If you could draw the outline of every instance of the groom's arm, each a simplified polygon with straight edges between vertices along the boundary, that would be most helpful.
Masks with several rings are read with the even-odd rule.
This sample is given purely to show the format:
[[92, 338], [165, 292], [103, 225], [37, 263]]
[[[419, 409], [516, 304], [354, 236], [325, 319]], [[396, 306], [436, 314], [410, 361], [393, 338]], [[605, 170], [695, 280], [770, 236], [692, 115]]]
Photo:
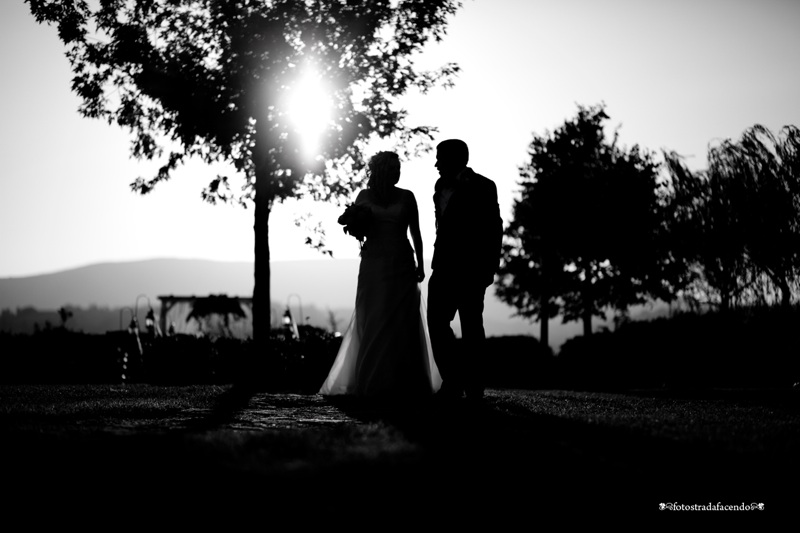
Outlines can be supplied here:
[[484, 275], [484, 282], [487, 287], [494, 282], [494, 276], [499, 267], [502, 246], [503, 228], [503, 222], [500, 213], [496, 184], [492, 181], [487, 179], [487, 190], [484, 197], [486, 218], [484, 222], [486, 230], [485, 236], [484, 261], [485, 266]]
[[418, 282], [422, 282], [425, 277], [423, 257], [423, 244], [419, 222], [418, 207], [413, 193], [410, 193], [410, 202], [409, 200], [411, 214], [409, 224], [409, 230], [412, 240], [416, 258], [416, 270]]

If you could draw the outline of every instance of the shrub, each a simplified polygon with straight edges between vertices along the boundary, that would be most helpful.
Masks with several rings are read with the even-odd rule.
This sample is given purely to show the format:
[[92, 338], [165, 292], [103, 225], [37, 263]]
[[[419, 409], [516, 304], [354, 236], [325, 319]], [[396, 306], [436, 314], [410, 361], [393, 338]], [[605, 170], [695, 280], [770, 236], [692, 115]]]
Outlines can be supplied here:
[[797, 355], [800, 351], [800, 341], [792, 329], [800, 316], [797, 309], [755, 308], [725, 313], [681, 313], [671, 317], [622, 323], [614, 332], [600, 332], [587, 337], [576, 337], [564, 343], [558, 358], [559, 368], [570, 388], [640, 388], [663, 387], [698, 388], [755, 388], [791, 386], [800, 375]]

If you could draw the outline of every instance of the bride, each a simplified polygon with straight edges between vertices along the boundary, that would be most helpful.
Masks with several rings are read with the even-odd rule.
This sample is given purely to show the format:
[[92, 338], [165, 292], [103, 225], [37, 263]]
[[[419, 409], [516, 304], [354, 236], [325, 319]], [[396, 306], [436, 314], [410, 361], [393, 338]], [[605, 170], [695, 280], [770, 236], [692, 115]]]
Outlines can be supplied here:
[[[347, 232], [364, 241], [362, 245], [355, 309], [332, 367], [319, 392], [323, 395], [347, 395], [375, 398], [411, 398], [431, 395], [441, 386], [441, 378], [433, 359], [426, 323], [424, 306], [419, 284], [424, 278], [423, 251], [416, 200], [412, 192], [395, 186], [400, 177], [400, 159], [395, 152], [379, 152], [370, 159], [368, 165], [368, 187], [359, 193], [354, 203], [339, 220]], [[408, 238], [409, 231], [413, 242], [413, 250]]]

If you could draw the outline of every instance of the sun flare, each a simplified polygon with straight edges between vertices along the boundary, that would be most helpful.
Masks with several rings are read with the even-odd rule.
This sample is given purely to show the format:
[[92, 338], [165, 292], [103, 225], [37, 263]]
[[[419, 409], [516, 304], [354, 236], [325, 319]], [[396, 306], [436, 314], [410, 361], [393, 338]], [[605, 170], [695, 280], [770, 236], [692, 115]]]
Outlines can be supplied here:
[[318, 155], [322, 136], [332, 117], [333, 104], [331, 95], [327, 91], [321, 75], [311, 66], [305, 66], [298, 72], [298, 76], [288, 89], [288, 95], [286, 101], [286, 114], [292, 128], [299, 135], [304, 156], [311, 157]]

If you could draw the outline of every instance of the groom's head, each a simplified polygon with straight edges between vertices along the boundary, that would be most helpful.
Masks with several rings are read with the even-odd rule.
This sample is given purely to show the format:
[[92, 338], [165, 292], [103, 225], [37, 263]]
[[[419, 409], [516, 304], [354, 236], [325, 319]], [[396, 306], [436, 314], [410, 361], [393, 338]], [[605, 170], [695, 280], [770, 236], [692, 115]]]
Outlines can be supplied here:
[[464, 141], [457, 139], [449, 139], [441, 142], [437, 145], [436, 166], [441, 178], [453, 178], [467, 166], [469, 158], [469, 151], [467, 145]]

